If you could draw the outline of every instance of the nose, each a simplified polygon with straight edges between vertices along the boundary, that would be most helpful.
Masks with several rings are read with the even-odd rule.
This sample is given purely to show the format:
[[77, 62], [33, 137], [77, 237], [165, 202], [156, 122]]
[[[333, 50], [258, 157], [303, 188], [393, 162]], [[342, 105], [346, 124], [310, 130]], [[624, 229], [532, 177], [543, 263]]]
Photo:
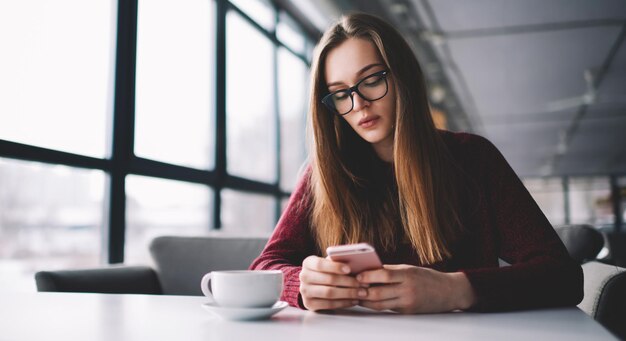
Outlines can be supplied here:
[[352, 94], [353, 102], [353, 111], [357, 112], [370, 105], [370, 101], [367, 100], [362, 97], [357, 92], [353, 92]]

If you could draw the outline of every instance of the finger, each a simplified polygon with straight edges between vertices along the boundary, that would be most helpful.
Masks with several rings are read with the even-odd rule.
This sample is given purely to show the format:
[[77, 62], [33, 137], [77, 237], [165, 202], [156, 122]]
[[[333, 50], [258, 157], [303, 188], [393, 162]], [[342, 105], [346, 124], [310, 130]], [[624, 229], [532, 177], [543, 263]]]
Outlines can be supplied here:
[[393, 298], [393, 299], [378, 301], [360, 301], [359, 304], [360, 305], [367, 308], [379, 311], [386, 310], [391, 309], [389, 310], [395, 309], [400, 307], [401, 300], [398, 298]]
[[306, 308], [312, 311], [328, 310], [346, 308], [354, 306], [358, 304], [358, 300], [331, 300], [315, 298], [311, 298], [313, 299], [308, 299], [303, 302]]
[[312, 298], [333, 299], [349, 299], [356, 300], [367, 297], [367, 289], [345, 288], [329, 286], [317, 285], [305, 285], [300, 288], [302, 295], [308, 297]]
[[403, 269], [407, 267], [407, 265], [401, 264], [384, 264], [383, 267], [384, 269], [395, 270]]
[[300, 281], [310, 284], [324, 285], [342, 287], [350, 287], [357, 288], [362, 286], [355, 278], [350, 276], [325, 273], [312, 270], [305, 270], [300, 273]]
[[365, 298], [361, 298], [361, 300], [370, 301], [383, 301], [397, 298], [401, 297], [401, 284], [386, 284], [384, 285], [370, 287], [367, 291], [367, 295]]
[[403, 271], [387, 269], [376, 269], [378, 270], [365, 271], [357, 275], [356, 278], [360, 283], [372, 284], [373, 283], [399, 283], [403, 281]]
[[321, 272], [340, 274], [350, 274], [350, 268], [345, 264], [337, 262], [331, 261], [331, 260], [315, 256], [308, 256], [303, 262], [303, 267], [313, 270]]

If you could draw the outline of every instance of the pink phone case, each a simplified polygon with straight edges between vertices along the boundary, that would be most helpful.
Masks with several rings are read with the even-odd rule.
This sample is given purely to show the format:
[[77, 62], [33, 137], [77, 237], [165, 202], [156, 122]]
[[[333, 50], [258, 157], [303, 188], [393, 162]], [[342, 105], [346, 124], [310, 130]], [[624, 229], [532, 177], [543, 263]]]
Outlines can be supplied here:
[[374, 248], [370, 245], [366, 243], [360, 243], [358, 244], [353, 244], [327, 247], [327, 254], [331, 260], [338, 262], [346, 263], [350, 267], [352, 276], [364, 271], [378, 269], [383, 267], [381, 262]]

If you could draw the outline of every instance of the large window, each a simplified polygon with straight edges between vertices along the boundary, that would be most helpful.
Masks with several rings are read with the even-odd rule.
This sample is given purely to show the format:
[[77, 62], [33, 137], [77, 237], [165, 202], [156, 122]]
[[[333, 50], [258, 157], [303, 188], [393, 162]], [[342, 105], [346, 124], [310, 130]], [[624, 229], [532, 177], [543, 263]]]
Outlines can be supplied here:
[[274, 29], [275, 23], [275, 12], [271, 3], [270, 0], [231, 0], [230, 2], [234, 4], [238, 8], [242, 11], [248, 16], [256, 23], [260, 25], [264, 29], [270, 31]]
[[280, 19], [276, 29], [276, 34], [278, 39], [292, 50], [298, 53], [304, 53], [307, 46], [307, 41], [302, 32], [299, 28], [299, 25], [288, 15], [284, 12], [280, 12]]
[[102, 256], [103, 213], [104, 203], [105, 176], [102, 171], [82, 169], [0, 158], [0, 275], [0, 290], [33, 291], [35, 286], [33, 273], [40, 269], [56, 269], [94, 266], [100, 263]]
[[227, 131], [227, 164], [229, 173], [235, 175], [271, 183], [276, 181], [276, 160], [277, 156], [276, 137], [276, 121], [274, 97], [275, 91], [274, 81], [273, 48], [273, 43], [259, 31], [243, 20], [239, 14], [230, 11], [227, 15], [227, 39], [226, 43], [227, 69], [226, 77], [227, 83], [226, 91], [227, 97], [226, 105]]
[[[614, 230], [618, 218], [621, 214], [623, 224], [626, 213], [626, 189], [626, 182], [623, 177], [592, 176], [582, 177], [526, 178], [523, 182], [545, 215], [553, 225], [572, 224], [587, 224], [603, 230]], [[619, 207], [614, 201], [613, 195], [619, 197]]]
[[203, 235], [216, 228], [237, 235], [266, 235], [271, 232], [306, 157], [304, 146], [308, 61], [313, 33], [305, 31], [278, 2], [267, 0], [143, 0], [86, 2], [78, 0], [28, 0], [0, 2], [0, 211], [0, 290], [34, 290], [34, 271], [93, 267], [106, 262], [149, 263], [148, 244], [158, 235]]
[[281, 163], [281, 189], [292, 190], [297, 180], [296, 178], [304, 164], [306, 156], [306, 148], [303, 136], [306, 125], [306, 112], [308, 85], [308, 68], [306, 64], [282, 47], [278, 52], [279, 74], [279, 98], [281, 153], [280, 157]]
[[44, 0], [0, 1], [0, 139], [7, 140], [97, 157], [105, 157], [107, 153], [107, 135], [112, 103], [113, 73], [115, 45], [115, 10], [114, 1], [100, 1], [64, 0], [52, 2]]
[[145, 263], [149, 261], [148, 245], [154, 237], [162, 235], [202, 235], [210, 229], [212, 201], [212, 191], [205, 186], [177, 181], [131, 175], [126, 180], [126, 224], [125, 263]]
[[608, 177], [588, 177], [584, 178], [569, 178], [569, 196], [571, 216], [571, 223], [591, 224], [599, 227], [605, 225], [612, 225], [614, 222], [613, 207], [611, 197], [610, 181]]
[[275, 223], [275, 200], [270, 196], [231, 190], [226, 189], [222, 191], [222, 217], [223, 229], [229, 233], [241, 234], [246, 235], [252, 234], [263, 235], [269, 235], [273, 228]]
[[548, 219], [552, 225], [560, 225], [566, 223], [566, 212], [564, 192], [562, 178], [539, 178], [537, 179], [525, 179], [524, 183], [536, 202]]
[[167, 0], [140, 1], [138, 15], [136, 100], [135, 151], [138, 156], [171, 163], [206, 169], [212, 168], [214, 161], [213, 91], [214, 32], [213, 28], [214, 18], [211, 2], [204, 0], [171, 1]]

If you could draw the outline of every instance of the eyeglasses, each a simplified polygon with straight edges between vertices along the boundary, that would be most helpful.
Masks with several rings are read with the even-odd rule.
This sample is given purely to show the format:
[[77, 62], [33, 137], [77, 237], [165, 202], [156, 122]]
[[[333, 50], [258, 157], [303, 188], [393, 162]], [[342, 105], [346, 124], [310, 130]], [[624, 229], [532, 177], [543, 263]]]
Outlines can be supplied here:
[[386, 69], [372, 74], [360, 80], [357, 84], [350, 88], [336, 91], [324, 96], [322, 100], [323, 104], [336, 114], [341, 115], [345, 115], [352, 111], [354, 104], [353, 93], [357, 93], [362, 98], [368, 101], [375, 101], [381, 99], [387, 94], [388, 90], [387, 76], [388, 72]]

